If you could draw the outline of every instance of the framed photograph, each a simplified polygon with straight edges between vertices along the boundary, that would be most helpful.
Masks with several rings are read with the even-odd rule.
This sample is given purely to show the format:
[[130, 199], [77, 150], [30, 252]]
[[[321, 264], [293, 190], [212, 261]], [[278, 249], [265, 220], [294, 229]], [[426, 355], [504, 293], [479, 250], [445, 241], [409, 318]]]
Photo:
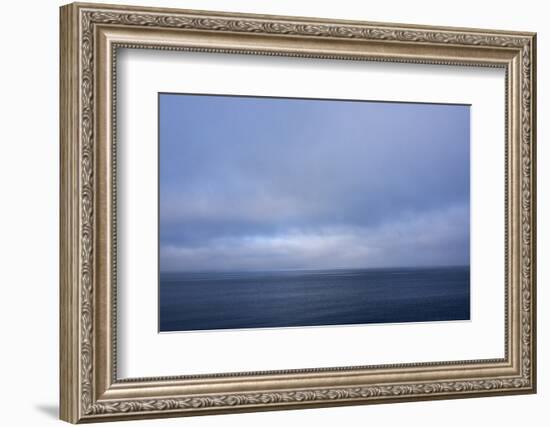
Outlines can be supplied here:
[[528, 393], [536, 392], [536, 308], [535, 33], [421, 26], [90, 4], [72, 4], [61, 7], [61, 213], [60, 354], [61, 418], [72, 423], [192, 415]]

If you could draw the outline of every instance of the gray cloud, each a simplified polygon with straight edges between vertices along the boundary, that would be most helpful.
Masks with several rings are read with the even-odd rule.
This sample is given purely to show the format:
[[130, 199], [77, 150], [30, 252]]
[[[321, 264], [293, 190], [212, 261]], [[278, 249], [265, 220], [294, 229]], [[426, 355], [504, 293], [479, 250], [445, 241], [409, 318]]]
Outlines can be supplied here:
[[161, 270], [317, 268], [468, 264], [469, 260], [469, 108], [465, 106], [315, 101], [171, 95], [162, 95], [161, 100], [161, 149], [160, 224]]
[[449, 208], [420, 215], [406, 215], [401, 219], [375, 227], [330, 226], [313, 229], [290, 229], [282, 233], [213, 238], [200, 244], [187, 246], [167, 245], [162, 247], [161, 257], [166, 271], [177, 270], [184, 266], [188, 270], [221, 270], [244, 269], [264, 270], [279, 269], [300, 269], [391, 267], [399, 259], [399, 266], [423, 266], [469, 264], [469, 233], [468, 206], [454, 206]]

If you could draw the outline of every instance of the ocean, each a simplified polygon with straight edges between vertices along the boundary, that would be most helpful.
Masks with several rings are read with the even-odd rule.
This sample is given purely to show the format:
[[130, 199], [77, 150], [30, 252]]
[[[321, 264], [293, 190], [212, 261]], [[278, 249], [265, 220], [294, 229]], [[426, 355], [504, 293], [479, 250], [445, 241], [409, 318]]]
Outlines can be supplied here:
[[245, 272], [203, 272], [161, 273], [159, 291], [159, 328], [161, 332], [178, 331], [332, 325], [470, 320], [470, 270], [469, 266], [454, 267], [357, 269]]

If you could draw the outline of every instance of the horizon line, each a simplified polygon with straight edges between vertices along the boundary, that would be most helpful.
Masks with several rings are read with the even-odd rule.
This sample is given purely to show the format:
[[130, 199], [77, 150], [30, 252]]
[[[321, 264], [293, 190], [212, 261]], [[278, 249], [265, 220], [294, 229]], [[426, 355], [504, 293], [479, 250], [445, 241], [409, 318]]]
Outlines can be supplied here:
[[470, 267], [470, 264], [450, 264], [446, 265], [418, 266], [379, 267], [345, 267], [323, 268], [297, 268], [275, 269], [232, 269], [192, 270], [177, 270], [159, 271], [159, 274], [182, 273], [251, 273], [274, 272], [301, 272], [299, 271], [308, 272], [320, 271], [359, 270], [377, 270], [400, 269], [423, 269], [446, 268]]

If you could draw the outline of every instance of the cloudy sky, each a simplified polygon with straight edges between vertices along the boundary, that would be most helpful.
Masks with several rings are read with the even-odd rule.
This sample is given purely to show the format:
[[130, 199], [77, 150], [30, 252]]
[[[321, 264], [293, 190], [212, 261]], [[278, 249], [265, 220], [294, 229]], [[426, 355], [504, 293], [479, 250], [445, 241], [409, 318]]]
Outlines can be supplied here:
[[469, 106], [220, 96], [160, 94], [160, 271], [313, 269], [458, 265], [469, 265], [470, 168], [469, 157], [470, 110]]

